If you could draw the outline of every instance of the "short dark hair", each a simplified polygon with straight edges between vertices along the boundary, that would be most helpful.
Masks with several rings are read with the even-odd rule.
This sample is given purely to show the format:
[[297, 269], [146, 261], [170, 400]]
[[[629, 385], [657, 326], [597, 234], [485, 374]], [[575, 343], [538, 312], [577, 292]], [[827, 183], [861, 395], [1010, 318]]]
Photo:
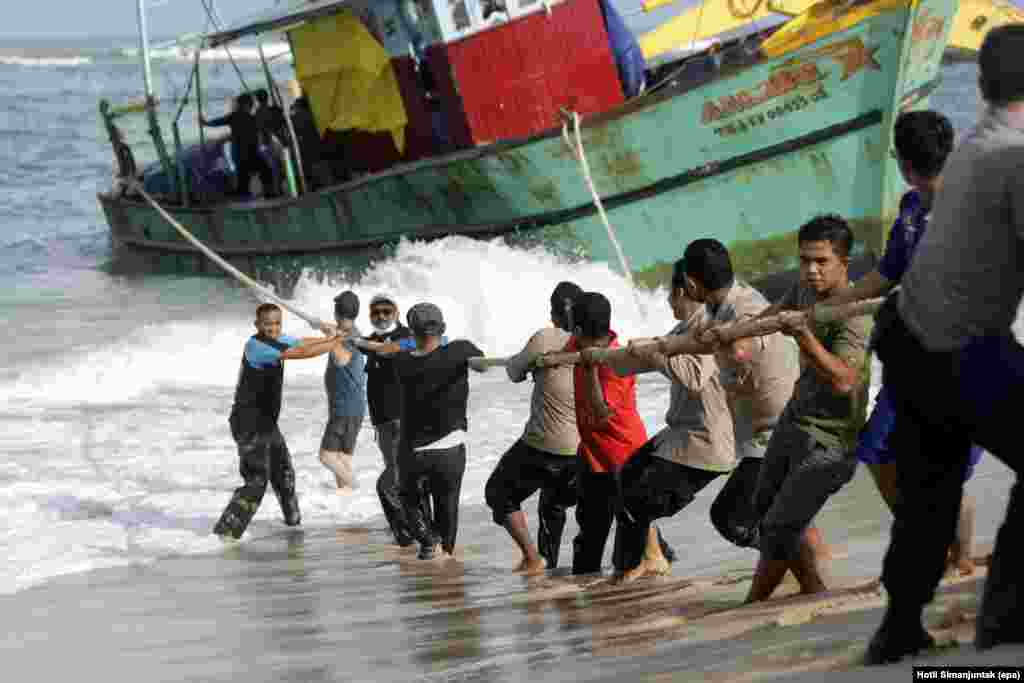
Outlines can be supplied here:
[[276, 311], [280, 313], [281, 309], [277, 304], [271, 303], [263, 303], [258, 306], [256, 310], [256, 319], [258, 320], [262, 318], [265, 314]]
[[1024, 99], [1024, 61], [1021, 57], [1024, 52], [1024, 24], [1016, 23], [995, 27], [988, 32], [980, 48], [978, 58], [979, 72], [979, 83], [984, 99], [992, 104], [1001, 105]]
[[334, 298], [334, 311], [336, 319], [342, 319], [355, 320], [358, 316], [360, 308], [360, 301], [358, 295], [347, 289]]
[[[724, 288], [734, 284], [734, 273], [729, 253], [724, 244], [714, 238], [703, 238], [691, 242], [686, 248], [682, 259], [677, 263], [682, 272], [698, 281], [705, 288], [712, 291]], [[673, 281], [682, 280], [681, 275], [677, 278], [674, 270]]]
[[575, 328], [574, 332], [593, 338], [599, 338], [607, 335], [610, 331], [611, 306], [609, 300], [603, 295], [597, 292], [584, 292], [575, 298], [572, 310], [572, 316], [574, 320]]
[[247, 111], [251, 109], [253, 104], [252, 96], [248, 93], [243, 93], [238, 95], [236, 99], [236, 103], [238, 110]]
[[257, 101], [264, 105], [269, 99], [269, 95], [268, 91], [264, 88], [259, 88], [253, 93]]
[[897, 118], [894, 128], [894, 147], [899, 158], [908, 163], [915, 172], [927, 178], [934, 178], [940, 175], [946, 160], [953, 148], [954, 132], [951, 122], [944, 114], [930, 110], [904, 112]]
[[583, 289], [574, 283], [567, 281], [562, 281], [556, 286], [551, 295], [550, 299], [552, 319], [560, 329], [571, 332], [573, 328], [572, 306], [576, 297], [583, 293]]
[[854, 241], [853, 232], [846, 220], [836, 214], [823, 214], [812, 219], [800, 227], [798, 234], [798, 243], [818, 241], [826, 241], [831, 243], [836, 254], [841, 257], [849, 257], [853, 247]]

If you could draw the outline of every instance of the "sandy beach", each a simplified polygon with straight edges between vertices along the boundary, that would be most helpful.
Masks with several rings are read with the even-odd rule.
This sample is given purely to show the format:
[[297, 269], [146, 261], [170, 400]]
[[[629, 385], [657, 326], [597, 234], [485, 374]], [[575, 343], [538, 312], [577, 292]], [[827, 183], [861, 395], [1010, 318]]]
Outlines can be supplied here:
[[[906, 681], [914, 664], [1012, 664], [1024, 661], [1024, 649], [1003, 647], [978, 655], [971, 644], [989, 544], [979, 544], [976, 576], [946, 578], [926, 620], [943, 647], [911, 662], [879, 669], [858, 666], [866, 644], [881, 617], [885, 597], [874, 578], [884, 545], [857, 544], [834, 523], [856, 498], [872, 493], [862, 472], [821, 521], [836, 550], [830, 569], [832, 591], [812, 598], [792, 594], [796, 586], [788, 581], [781, 596], [762, 605], [742, 606], [755, 557], [737, 550], [732, 559], [705, 555], [687, 545], [688, 532], [706, 522], [707, 495], [663, 528], [682, 555], [670, 577], [646, 579], [624, 586], [610, 583], [607, 576], [572, 577], [565, 568], [532, 578], [510, 573], [515, 557], [509, 542], [480, 505], [465, 508], [456, 559], [421, 562], [412, 550], [392, 546], [383, 524], [302, 530], [279, 528], [266, 535], [204, 555], [166, 559], [147, 566], [114, 568], [66, 576], [0, 599], [7, 629], [1, 645], [6, 669], [33, 680], [180, 681], [448, 681], [587, 680], [700, 681], [821, 680], [821, 675], [843, 674], [860, 679]], [[574, 524], [570, 523], [561, 558], [568, 561]]]

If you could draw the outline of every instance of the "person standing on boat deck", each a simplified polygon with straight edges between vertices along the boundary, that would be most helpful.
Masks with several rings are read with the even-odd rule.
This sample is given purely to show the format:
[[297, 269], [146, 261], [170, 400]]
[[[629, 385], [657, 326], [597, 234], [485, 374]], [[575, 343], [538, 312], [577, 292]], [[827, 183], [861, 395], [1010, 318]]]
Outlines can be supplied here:
[[[394, 366], [398, 380], [401, 411], [399, 451], [397, 460], [406, 526], [420, 544], [419, 559], [433, 559], [438, 543], [449, 556], [453, 554], [457, 534], [459, 497], [466, 464], [466, 448], [469, 358], [484, 356], [483, 352], [470, 341], [460, 339], [443, 344], [442, 337], [446, 327], [441, 310], [436, 305], [424, 302], [414, 305], [407, 314], [407, 321], [416, 338], [416, 350], [399, 353], [394, 358]], [[434, 512], [434, 525], [430, 525], [421, 512], [421, 479], [427, 479]]]
[[[665, 419], [668, 425], [636, 450], [621, 469], [622, 508], [617, 526], [615, 564], [625, 582], [647, 575], [668, 574], [669, 562], [662, 551], [653, 521], [677, 514], [693, 501], [698, 492], [719, 476], [733, 469], [735, 461], [732, 417], [716, 360], [711, 354], [665, 356], [661, 344], [630, 342], [630, 358], [622, 364], [612, 364], [620, 372], [660, 372], [671, 382], [669, 407]], [[698, 329], [707, 321], [708, 313], [703, 303], [686, 295], [686, 260], [681, 259], [674, 264], [669, 304], [678, 323], [668, 334], [683, 335]], [[688, 258], [696, 259], [691, 249]]]
[[[390, 294], [378, 293], [371, 298], [369, 306], [370, 318], [374, 331], [364, 342], [359, 343], [366, 355], [367, 393], [370, 416], [385, 466], [376, 483], [376, 488], [382, 508], [396, 542], [403, 547], [410, 545], [414, 539], [406, 524], [407, 517], [401, 510], [403, 505], [400, 495], [397, 462], [400, 431], [400, 399], [398, 382], [393, 363], [393, 357], [396, 353], [415, 350], [416, 344], [412, 331], [399, 321], [399, 306]], [[433, 523], [428, 501], [427, 483], [422, 481], [421, 512], [429, 525]], [[442, 336], [442, 345], [448, 341]]]
[[337, 344], [337, 336], [299, 339], [281, 334], [282, 310], [275, 304], [266, 303], [257, 307], [255, 325], [257, 332], [245, 345], [233, 404], [229, 420], [232, 435], [237, 444], [243, 486], [236, 490], [213, 530], [215, 534], [226, 537], [240, 538], [259, 507], [269, 481], [279, 501], [286, 525], [293, 526], [300, 524], [300, 513], [295, 488], [295, 475], [287, 445], [277, 425], [282, 399], [283, 360], [312, 358], [328, 352]]
[[868, 664], [892, 662], [935, 643], [921, 623], [923, 607], [930, 601], [946, 567], [947, 550], [955, 535], [963, 485], [973, 442], [1001, 460], [1016, 473], [1004, 521], [998, 532], [978, 615], [975, 644], [981, 651], [1005, 643], [1024, 643], [1024, 558], [1017, 547], [1024, 536], [1024, 462], [1020, 448], [1020, 408], [1024, 403], [1024, 350], [1011, 331], [1024, 291], [1024, 60], [1024, 24], [1010, 24], [990, 29], [978, 54], [980, 90], [987, 109], [973, 129], [960, 142], [943, 169], [943, 186], [936, 196], [930, 224], [915, 251], [898, 292], [890, 295], [878, 315], [875, 350], [883, 365], [883, 382], [894, 405], [896, 427], [890, 439], [896, 458], [900, 496], [881, 578], [890, 598], [887, 611], [867, 650]]
[[[894, 129], [894, 152], [904, 179], [912, 188], [902, 197], [899, 215], [891, 228], [885, 251], [877, 268], [866, 275], [853, 286], [824, 301], [824, 305], [838, 305], [884, 295], [899, 283], [910, 264], [913, 253], [927, 229], [935, 196], [941, 184], [943, 166], [953, 147], [954, 133], [950, 120], [940, 113], [928, 110], [905, 112], [898, 117]], [[856, 451], [858, 460], [867, 466], [886, 505], [895, 513], [899, 496], [896, 461], [897, 453], [889, 445], [895, 425], [895, 413], [887, 386], [883, 385], [878, 393], [873, 411], [860, 436]], [[950, 548], [949, 564], [965, 575], [973, 573], [974, 567], [971, 552], [974, 524], [974, 500], [969, 496], [963, 496], [956, 536]], [[965, 479], [969, 479], [982, 453], [981, 449], [974, 446]]]
[[260, 129], [256, 119], [252, 114], [253, 100], [251, 94], [243, 93], [237, 97], [235, 110], [225, 116], [211, 120], [200, 116], [200, 125], [207, 127], [229, 126], [231, 133], [231, 141], [235, 152], [237, 185], [236, 196], [246, 198], [250, 196], [250, 181], [253, 174], [258, 173], [266, 195], [274, 197], [273, 176], [272, 170], [259, 151]]
[[[721, 376], [731, 410], [735, 449], [736, 467], [712, 504], [710, 511], [711, 523], [725, 539], [740, 547], [750, 547], [755, 534], [756, 516], [753, 507], [753, 496], [769, 440], [790, 398], [800, 372], [798, 347], [790, 338], [779, 332], [768, 335], [737, 340], [719, 349], [715, 356], [721, 368]], [[769, 303], [759, 291], [735, 278], [729, 251], [716, 239], [699, 239], [688, 244], [673, 281], [680, 281], [684, 297], [704, 303], [712, 325], [738, 322], [755, 318], [769, 308]], [[817, 537], [816, 529], [810, 535]]]
[[329, 168], [322, 158], [322, 139], [307, 97], [303, 95], [296, 99], [291, 108], [290, 114], [301, 158], [302, 168], [308, 187], [312, 190], [316, 190], [331, 184]]
[[288, 132], [283, 110], [277, 105], [271, 102], [268, 91], [264, 87], [253, 92], [257, 105], [254, 114], [260, 133], [260, 143], [273, 160], [272, 169], [274, 173], [274, 194], [281, 195], [284, 184], [284, 169], [285, 157], [284, 152], [289, 140]]
[[270, 148], [274, 138], [282, 145], [286, 145], [289, 138], [283, 111], [278, 105], [271, 103], [268, 92], [264, 87], [253, 92], [258, 106], [254, 113], [261, 135], [261, 143]]
[[611, 329], [611, 305], [607, 298], [596, 292], [584, 292], [575, 298], [572, 309], [574, 331], [564, 351], [580, 353], [580, 360], [573, 369], [574, 396], [577, 424], [580, 435], [576, 517], [579, 530], [573, 545], [573, 575], [599, 572], [608, 535], [621, 499], [618, 475], [623, 466], [631, 456], [647, 439], [646, 429], [636, 407], [636, 377], [617, 375], [610, 366], [594, 361], [594, 352], [618, 347], [617, 334]]
[[[804, 594], [826, 590], [817, 565], [815, 538], [808, 532], [811, 523], [826, 501], [854, 476], [857, 461], [852, 450], [866, 410], [869, 365], [866, 348], [873, 322], [869, 316], [859, 316], [842, 321], [818, 323], [805, 320], [782, 331], [795, 339], [800, 348], [801, 375], [769, 441], [754, 493], [754, 506], [758, 521], [751, 544], [761, 551], [747, 602], [767, 599], [780, 584], [787, 570], [792, 570]], [[781, 300], [778, 306], [805, 306], [824, 299], [848, 287], [848, 264], [854, 238], [847, 221], [836, 215], [822, 215], [803, 225], [798, 232], [800, 280]]]
[[[506, 369], [510, 380], [521, 383], [531, 373], [534, 383], [531, 399], [531, 412], [523, 434], [499, 461], [485, 485], [485, 499], [493, 514], [494, 521], [508, 531], [522, 553], [522, 560], [516, 570], [531, 573], [557, 567], [562, 534], [566, 520], [566, 509], [576, 504], [576, 456], [579, 440], [574, 401], [572, 367], [535, 368], [532, 363], [542, 354], [563, 350], [571, 337], [573, 301], [583, 290], [572, 282], [559, 282], [550, 297], [550, 317], [554, 326], [537, 331], [522, 350], [510, 359]], [[530, 541], [526, 516], [521, 507], [522, 503], [540, 488], [538, 507], [539, 528], [537, 546]]]
[[360, 335], [354, 324], [359, 313], [360, 303], [358, 295], [347, 289], [334, 299], [334, 309], [338, 342], [329, 354], [325, 374], [325, 381], [328, 403], [328, 422], [320, 444], [319, 461], [334, 474], [339, 493], [349, 493], [353, 489], [354, 479], [352, 462], [356, 441], [366, 413], [366, 360], [364, 354], [355, 347], [351, 337]]

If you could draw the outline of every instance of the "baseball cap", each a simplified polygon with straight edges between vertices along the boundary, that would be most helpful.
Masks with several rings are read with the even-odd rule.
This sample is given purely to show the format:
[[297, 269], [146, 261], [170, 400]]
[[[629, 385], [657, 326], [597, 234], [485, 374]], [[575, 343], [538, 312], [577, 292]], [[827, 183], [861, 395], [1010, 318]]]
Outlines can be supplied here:
[[386, 293], [377, 293], [370, 299], [369, 306], [371, 307], [378, 304], [385, 303], [397, 307], [397, 303], [393, 297]]
[[444, 332], [446, 327], [441, 310], [436, 305], [426, 302], [421, 302], [413, 306], [407, 313], [407, 324], [416, 335], [441, 336]]
[[358, 317], [360, 306], [360, 302], [358, 296], [350, 290], [342, 291], [334, 300], [335, 310], [335, 316], [339, 318], [354, 320]]
[[609, 300], [603, 295], [597, 292], [584, 292], [575, 298], [572, 310], [574, 324], [579, 333], [588, 337], [602, 337], [610, 332], [611, 306]]

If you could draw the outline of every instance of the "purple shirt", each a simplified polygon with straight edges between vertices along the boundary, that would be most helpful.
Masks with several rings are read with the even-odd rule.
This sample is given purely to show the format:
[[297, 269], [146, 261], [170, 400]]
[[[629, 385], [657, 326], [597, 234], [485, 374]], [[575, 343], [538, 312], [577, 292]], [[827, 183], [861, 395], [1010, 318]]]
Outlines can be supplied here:
[[930, 207], [925, 207], [923, 199], [917, 190], [910, 190], [901, 199], [899, 216], [893, 225], [878, 270], [881, 275], [891, 282], [899, 282], [908, 269], [914, 252], [928, 226], [931, 214]]

